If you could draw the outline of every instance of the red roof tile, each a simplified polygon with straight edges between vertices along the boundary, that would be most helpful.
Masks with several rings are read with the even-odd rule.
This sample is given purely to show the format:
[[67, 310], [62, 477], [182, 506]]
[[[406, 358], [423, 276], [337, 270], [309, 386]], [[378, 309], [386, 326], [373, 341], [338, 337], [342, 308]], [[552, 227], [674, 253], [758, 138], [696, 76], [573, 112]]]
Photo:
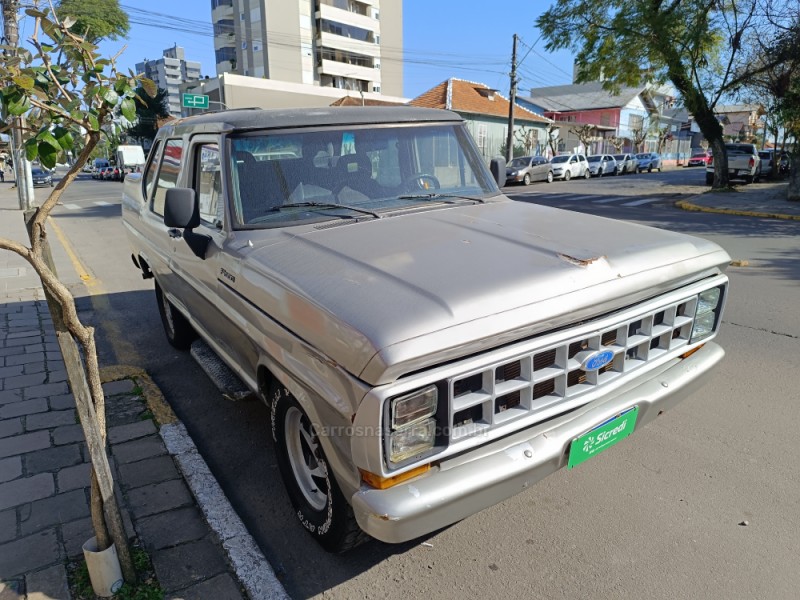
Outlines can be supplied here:
[[[499, 117], [508, 117], [509, 101], [502, 95], [493, 91], [486, 85], [454, 78], [451, 78], [422, 94], [411, 101], [408, 105], [452, 110], [457, 112]], [[514, 112], [515, 119], [544, 123], [550, 122], [545, 118], [517, 105]]]

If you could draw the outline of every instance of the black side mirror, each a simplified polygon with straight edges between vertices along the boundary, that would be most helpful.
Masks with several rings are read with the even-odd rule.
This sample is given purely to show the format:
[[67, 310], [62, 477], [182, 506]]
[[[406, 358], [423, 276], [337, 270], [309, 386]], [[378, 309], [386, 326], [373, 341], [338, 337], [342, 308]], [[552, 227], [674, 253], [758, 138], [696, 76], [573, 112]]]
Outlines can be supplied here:
[[505, 184], [506, 176], [506, 160], [502, 157], [492, 158], [490, 165], [490, 170], [498, 186], [501, 187]]
[[[200, 225], [199, 206], [193, 189], [185, 188], [171, 188], [166, 191], [164, 213], [164, 222], [167, 227], [174, 228], [169, 232], [172, 237], [182, 237], [195, 255], [204, 260], [207, 248], [211, 240], [210, 236], [196, 233], [192, 230]], [[176, 229], [184, 229], [182, 236]]]
[[185, 188], [171, 188], [166, 191], [164, 214], [164, 222], [167, 227], [176, 228], [186, 228], [191, 229], [200, 225], [199, 205], [196, 201], [195, 192], [193, 189]]

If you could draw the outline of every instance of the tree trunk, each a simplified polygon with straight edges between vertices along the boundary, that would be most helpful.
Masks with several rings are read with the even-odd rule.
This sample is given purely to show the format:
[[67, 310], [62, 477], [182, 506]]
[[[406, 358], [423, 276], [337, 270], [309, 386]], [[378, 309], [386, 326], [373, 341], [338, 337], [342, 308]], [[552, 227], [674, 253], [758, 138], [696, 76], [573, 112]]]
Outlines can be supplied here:
[[800, 169], [797, 168], [800, 164], [800, 152], [795, 151], [791, 153], [789, 157], [790, 161], [789, 179], [787, 193], [787, 200], [798, 202], [800, 201]]

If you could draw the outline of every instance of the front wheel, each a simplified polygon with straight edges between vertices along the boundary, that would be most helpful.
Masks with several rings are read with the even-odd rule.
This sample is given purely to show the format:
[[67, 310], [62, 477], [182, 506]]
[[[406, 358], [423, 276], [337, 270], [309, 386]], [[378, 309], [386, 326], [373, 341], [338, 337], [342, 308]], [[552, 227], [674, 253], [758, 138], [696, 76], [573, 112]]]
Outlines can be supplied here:
[[547, 183], [552, 183], [554, 179], [552, 171], [549, 171], [546, 179]]
[[172, 346], [180, 350], [187, 350], [198, 336], [186, 318], [172, 305], [164, 294], [157, 282], [155, 288], [159, 312], [167, 339]]
[[569, 181], [571, 178], [571, 172], [570, 170], [566, 170], [564, 174], [564, 179], [565, 181]]
[[297, 401], [284, 386], [277, 384], [272, 386], [271, 399], [271, 426], [278, 466], [288, 495], [295, 513], [302, 526], [309, 532], [324, 549], [330, 552], [342, 553], [369, 538], [359, 527], [351, 507], [346, 501], [331, 472], [314, 426]]
[[531, 183], [531, 178], [529, 174], [525, 174], [524, 178], [523, 179], [523, 183], [526, 187], [527, 186]]
[[585, 170], [584, 177], [586, 179], [590, 179], [591, 177], [591, 173], [589, 169], [588, 168]]

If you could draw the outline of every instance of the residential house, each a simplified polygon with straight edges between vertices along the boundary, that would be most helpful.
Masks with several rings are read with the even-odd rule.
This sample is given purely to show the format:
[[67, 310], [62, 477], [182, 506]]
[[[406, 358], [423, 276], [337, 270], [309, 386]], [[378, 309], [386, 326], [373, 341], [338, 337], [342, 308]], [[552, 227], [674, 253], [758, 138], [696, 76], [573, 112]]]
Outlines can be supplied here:
[[733, 105], [717, 106], [714, 111], [723, 128], [723, 136], [726, 141], [750, 141], [757, 137], [759, 133], [763, 133], [764, 123], [761, 117], [765, 114], [764, 106], [757, 104], [737, 104]]
[[[517, 96], [518, 104], [553, 120], [559, 128], [559, 150], [563, 152], [582, 152], [590, 154], [616, 151], [610, 140], [613, 136], [624, 140], [622, 152], [657, 151], [659, 144], [657, 130], [663, 130], [662, 138], [676, 142], [668, 145], [675, 149], [667, 148], [668, 158], [677, 159], [680, 152], [687, 152], [690, 144], [687, 136], [681, 136], [682, 126], [687, 119], [686, 111], [675, 107], [674, 94], [670, 89], [648, 85], [621, 88], [616, 94], [603, 88], [603, 82], [588, 83], [532, 88], [529, 97]], [[594, 128], [594, 135], [588, 148], [584, 147], [573, 130], [587, 124]], [[642, 143], [636, 144], [637, 133], [647, 135]], [[681, 150], [679, 140], [688, 148]]]
[[[483, 84], [455, 78], [451, 78], [410, 101], [408, 105], [451, 110], [460, 114], [464, 119], [484, 158], [488, 161], [495, 157], [502, 155], [507, 140], [509, 105], [509, 100], [495, 90]], [[544, 155], [546, 151], [547, 128], [550, 120], [523, 107], [516, 106], [514, 112], [514, 147], [522, 146], [526, 154], [535, 155]]]

